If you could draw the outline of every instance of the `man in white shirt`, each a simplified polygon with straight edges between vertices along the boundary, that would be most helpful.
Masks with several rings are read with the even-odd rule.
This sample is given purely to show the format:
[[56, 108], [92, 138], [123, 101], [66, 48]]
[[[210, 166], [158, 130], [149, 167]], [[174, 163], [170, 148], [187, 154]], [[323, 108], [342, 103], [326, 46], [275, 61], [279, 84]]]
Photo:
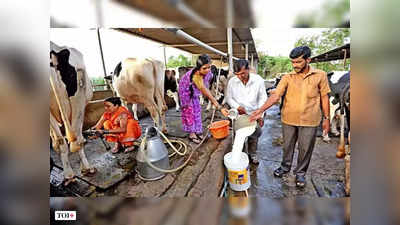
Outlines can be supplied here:
[[[251, 115], [251, 113], [255, 111], [262, 106], [267, 99], [268, 98], [264, 84], [264, 80], [258, 75], [253, 73], [249, 74], [249, 64], [247, 60], [241, 59], [234, 62], [234, 74], [237, 75], [229, 80], [227, 91], [227, 102], [231, 108], [237, 109], [240, 115], [244, 114]], [[248, 139], [250, 159], [253, 164], [259, 164], [256, 154], [257, 149], [258, 139], [261, 135], [261, 129], [264, 124], [264, 116], [257, 121], [258, 125], [256, 130]]]

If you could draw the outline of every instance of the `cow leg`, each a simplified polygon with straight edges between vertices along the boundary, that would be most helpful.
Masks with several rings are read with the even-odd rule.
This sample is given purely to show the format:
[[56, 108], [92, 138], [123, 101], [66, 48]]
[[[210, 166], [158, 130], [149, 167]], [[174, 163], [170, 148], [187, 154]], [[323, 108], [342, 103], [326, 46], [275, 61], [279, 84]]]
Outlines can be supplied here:
[[160, 123], [159, 116], [160, 116], [159, 113], [156, 103], [155, 104], [154, 100], [149, 101], [145, 101], [144, 105], [147, 110], [149, 111], [150, 115], [152, 118], [155, 126], [159, 128]]
[[158, 113], [161, 119], [162, 127], [162, 132], [167, 133], [166, 122], [165, 114], [168, 109], [165, 102], [163, 95], [161, 92], [162, 91], [158, 88], [157, 87], [155, 91], [156, 97], [157, 105], [156, 105]]
[[210, 100], [208, 100], [208, 102], [207, 106], [206, 111], [209, 111], [211, 109], [211, 105], [212, 105]]
[[82, 134], [82, 129], [84, 117], [85, 108], [88, 100], [86, 97], [85, 90], [86, 85], [83, 82], [83, 75], [82, 71], [77, 71], [78, 79], [78, 87], [77, 91], [75, 95], [70, 97], [70, 101], [72, 110], [72, 117], [71, 122], [72, 128], [76, 133], [77, 137], [76, 141], [70, 143], [70, 148], [72, 153], [78, 150], [81, 161], [83, 165], [83, 170], [89, 170], [89, 169], [93, 170], [88, 161], [84, 152], [84, 144], [85, 140]]
[[337, 158], [341, 158], [345, 157], [345, 150], [344, 133], [344, 124], [345, 122], [344, 113], [340, 115], [340, 141], [336, 155]]
[[175, 92], [173, 94], [173, 98], [176, 104], [176, 111], [179, 111], [180, 109], [179, 101], [178, 94], [179, 93]]
[[332, 134], [336, 135], [334, 136], [339, 136], [340, 134], [338, 130], [337, 131], [337, 127], [339, 122], [340, 115], [335, 115], [332, 120], [331, 125], [331, 130]]
[[199, 98], [200, 104], [201, 105], [205, 104], [204, 103], [204, 98], [201, 94]]
[[133, 115], [135, 120], [138, 120], [137, 109], [137, 104], [129, 103], [127, 101], [121, 100], [122, 104], [122, 106], [126, 107], [132, 114]]
[[72, 128], [70, 121], [71, 121], [71, 105], [68, 100], [68, 96], [65, 85], [62, 80], [59, 72], [51, 68], [50, 79], [51, 86], [50, 97], [50, 101], [56, 102], [56, 104], [51, 104], [49, 109], [55, 113], [59, 113], [61, 117], [58, 117], [64, 125], [66, 133], [66, 136], [69, 142], [72, 142], [76, 140], [76, 134]]
[[137, 104], [132, 104], [132, 107], [131, 107], [134, 117], [135, 120], [138, 120], [137, 109]]
[[50, 114], [50, 132], [52, 140], [53, 148], [55, 150], [60, 153], [63, 169], [64, 178], [68, 180], [68, 179], [72, 179], [74, 177], [74, 173], [71, 167], [68, 156], [69, 153], [67, 144], [63, 136], [59, 127], [58, 123], [53, 116], [53, 115]]

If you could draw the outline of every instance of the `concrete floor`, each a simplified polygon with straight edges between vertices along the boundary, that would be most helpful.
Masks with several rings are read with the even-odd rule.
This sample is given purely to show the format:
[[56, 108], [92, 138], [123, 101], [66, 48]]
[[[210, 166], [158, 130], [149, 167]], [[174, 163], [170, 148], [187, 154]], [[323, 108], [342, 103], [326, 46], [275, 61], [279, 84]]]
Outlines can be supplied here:
[[[99, 140], [91, 141], [85, 146], [89, 161], [102, 168], [96, 179], [88, 179], [79, 187], [73, 187], [72, 191], [77, 190], [92, 196], [114, 195], [144, 197], [165, 195], [170, 196], [184, 196], [191, 193], [195, 196], [208, 188], [203, 179], [202, 184], [196, 187], [196, 192], [190, 192], [188, 187], [194, 187], [199, 177], [208, 177], [208, 167], [221, 169], [223, 152], [231, 150], [231, 144], [226, 141], [222, 145], [211, 138], [200, 152], [195, 155], [195, 159], [181, 176], [181, 180], [177, 179], [178, 174], [168, 175], [159, 182], [147, 183], [140, 181], [134, 171], [134, 160], [136, 152], [126, 154], [122, 153], [113, 155], [106, 151]], [[288, 174], [281, 179], [273, 177], [273, 170], [279, 167], [282, 155], [281, 138], [281, 124], [278, 106], [273, 106], [267, 112], [262, 135], [259, 140], [257, 154], [261, 164], [257, 166], [252, 165], [250, 169], [252, 186], [249, 190], [249, 196], [276, 198], [282, 198], [298, 196], [311, 197], [344, 197], [344, 160], [335, 157], [338, 138], [333, 138], [331, 143], [324, 143], [318, 137], [307, 176], [307, 185], [303, 190], [296, 188], [293, 174]], [[171, 108], [167, 113], [168, 134], [185, 140], [186, 135], [181, 129], [180, 113]], [[52, 184], [60, 183], [60, 171], [53, 171], [50, 179]], [[148, 117], [140, 120], [143, 132], [152, 124], [152, 120]], [[74, 169], [78, 173], [80, 167], [77, 155], [72, 154], [71, 158], [74, 163]], [[215, 178], [209, 186], [216, 190], [220, 179]], [[184, 159], [173, 159], [171, 164], [175, 166], [182, 164]], [[65, 191], [54, 191], [52, 196], [61, 196], [68, 195]], [[207, 117], [209, 118], [211, 113], [203, 113], [204, 127], [208, 124]], [[147, 192], [138, 192], [135, 187], [145, 188]], [[297, 153], [294, 158], [293, 169], [296, 165]], [[111, 179], [105, 174], [114, 174]], [[57, 158], [53, 151], [51, 156]], [[102, 154], [104, 160], [99, 159]], [[89, 185], [83, 185], [89, 181]], [[216, 120], [223, 119], [217, 117]], [[99, 187], [104, 190], [99, 191]], [[217, 147], [221, 150], [216, 151]]]

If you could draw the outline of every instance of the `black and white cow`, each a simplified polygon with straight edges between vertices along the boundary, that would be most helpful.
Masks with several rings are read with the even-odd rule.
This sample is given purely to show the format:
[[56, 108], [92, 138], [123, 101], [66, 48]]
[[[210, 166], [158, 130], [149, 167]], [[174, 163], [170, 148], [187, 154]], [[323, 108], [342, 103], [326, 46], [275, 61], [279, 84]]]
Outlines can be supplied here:
[[189, 66], [185, 67], [181, 66], [182, 67], [178, 67], [178, 71], [179, 77], [178, 82], [179, 84], [180, 79], [190, 70], [194, 68], [193, 66]]
[[[350, 72], [343, 72], [345, 73], [337, 72], [330, 72], [326, 75], [328, 76], [329, 83], [331, 90], [330, 97], [331, 107], [330, 105], [331, 113], [331, 132], [335, 135], [340, 135], [340, 143], [338, 149], [337, 155], [340, 159], [345, 156], [344, 150], [345, 146], [344, 140], [345, 124], [345, 118], [346, 120], [347, 129], [350, 131]], [[326, 133], [324, 135], [324, 140], [329, 140]], [[337, 131], [338, 124], [339, 122], [340, 132]]]
[[[85, 140], [82, 134], [82, 130], [85, 108], [89, 101], [93, 95], [91, 82], [88, 77], [83, 59], [83, 55], [76, 49], [67, 47], [61, 47], [51, 42], [50, 45], [50, 82], [51, 86], [50, 91], [50, 136], [52, 140], [53, 149], [60, 152], [65, 180], [65, 185], [74, 181], [75, 175], [68, 158], [69, 152], [78, 152], [82, 163], [81, 174], [93, 175], [97, 170], [91, 166], [88, 161], [84, 152], [84, 144]], [[62, 125], [65, 129], [65, 135], [69, 145], [67, 145], [64, 135], [61, 130]]]
[[165, 70], [165, 74], [164, 87], [165, 94], [174, 99], [174, 100], [176, 107], [176, 111], [178, 111], [180, 110], [178, 94], [177, 88], [178, 86], [177, 81], [175, 75], [176, 75], [175, 70]]
[[[211, 66], [211, 71], [213, 75], [212, 79], [210, 79], [209, 87], [212, 94], [221, 105], [224, 101], [224, 97], [225, 89], [227, 85], [227, 81], [228, 71], [221, 68], [220, 72], [219, 83], [217, 80], [219, 69], [214, 65]], [[206, 112], [210, 110], [212, 106], [211, 101], [210, 101], [202, 96], [200, 96], [200, 103], [203, 105], [205, 101], [206, 102], [207, 102]], [[218, 91], [217, 90], [217, 83], [218, 83]]]

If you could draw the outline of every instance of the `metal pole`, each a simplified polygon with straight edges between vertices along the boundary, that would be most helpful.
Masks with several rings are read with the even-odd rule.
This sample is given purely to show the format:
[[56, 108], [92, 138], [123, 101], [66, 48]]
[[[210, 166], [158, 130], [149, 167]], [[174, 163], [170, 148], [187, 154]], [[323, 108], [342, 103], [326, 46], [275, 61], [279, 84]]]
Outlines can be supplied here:
[[163, 49], [164, 59], [165, 67], [167, 70], [167, 66], [166, 53], [166, 47], [167, 46], [163, 45]]
[[212, 22], [199, 15], [199, 14], [190, 7], [182, 0], [168, 0], [168, 3], [172, 6], [179, 10], [182, 13], [195, 22], [201, 25], [201, 27], [214, 28], [216, 27]]
[[[97, 33], [99, 46], [102, 63], [104, 76], [105, 77], [107, 76], [107, 72], [106, 70], [104, 58], [102, 46], [100, 34], [99, 29], [101, 28], [97, 28]], [[105, 81], [107, 90], [112, 90], [111, 86], [110, 86], [109, 82]]]
[[97, 30], [98, 41], [100, 50], [101, 57], [102, 61], [104, 76], [108, 76], [107, 75], [104, 59], [102, 46], [100, 34], [99, 30], [100, 28], [95, 29]]
[[248, 60], [248, 44], [246, 41], [245, 48], [245, 59]]
[[253, 53], [252, 55], [251, 53], [251, 67], [255, 68], [254, 65]]
[[103, 27], [104, 24], [103, 23], [102, 5], [102, 1], [98, 0], [96, 1], [94, 1], [95, 7], [96, 20], [97, 22], [97, 27]]
[[226, 23], [227, 21], [226, 26], [229, 27], [233, 27], [234, 21], [234, 11], [233, 0], [226, 0], [226, 12], [227, 18]]
[[229, 61], [228, 59], [229, 65], [229, 73], [232, 74], [233, 72], [233, 65], [232, 52], [233, 54], [232, 45], [232, 29], [233, 28], [229, 27], [227, 29], [227, 33], [228, 49], [228, 53]]
[[[213, 52], [219, 55], [221, 55], [227, 57], [228, 54], [221, 51], [212, 47], [197, 39], [191, 36], [180, 29], [176, 28], [165, 28], [163, 29], [171, 32], [191, 42], [196, 44]], [[235, 59], [238, 59], [234, 57], [232, 57]]]

